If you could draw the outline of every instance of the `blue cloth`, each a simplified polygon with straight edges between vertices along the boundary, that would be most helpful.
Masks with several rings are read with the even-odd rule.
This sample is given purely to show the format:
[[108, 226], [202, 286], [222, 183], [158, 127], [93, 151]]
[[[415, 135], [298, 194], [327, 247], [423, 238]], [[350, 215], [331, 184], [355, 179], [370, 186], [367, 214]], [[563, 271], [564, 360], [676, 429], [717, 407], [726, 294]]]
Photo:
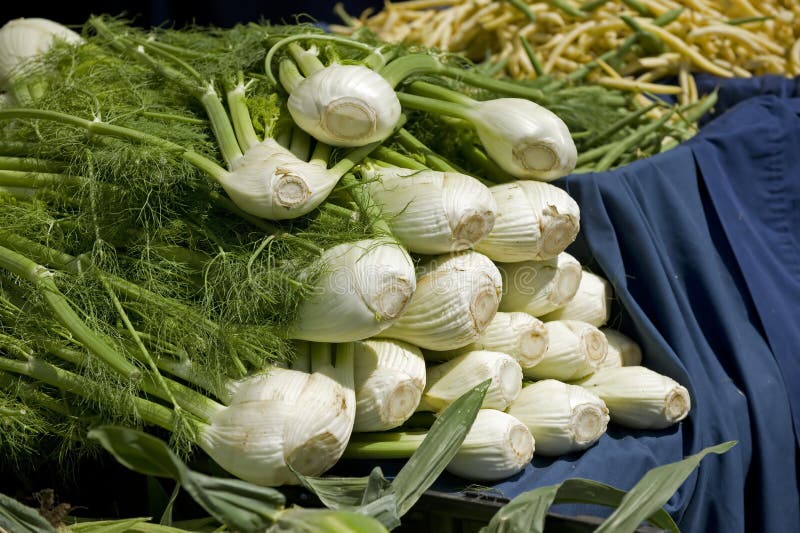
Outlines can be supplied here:
[[[603, 274], [613, 285], [616, 297], [611, 325], [633, 336], [643, 348], [644, 365], [675, 379], [689, 388], [693, 405], [690, 415], [681, 425], [659, 431], [637, 431], [611, 426], [598, 443], [584, 452], [554, 459], [538, 457], [519, 475], [490, 487], [494, 493], [510, 498], [534, 488], [557, 483], [571, 477], [586, 477], [628, 490], [651, 468], [680, 459], [710, 445], [734, 439], [739, 444], [723, 456], [709, 456], [665, 506], [685, 532], [800, 531], [800, 496], [797, 459], [800, 404], [800, 107], [798, 81], [774, 77], [744, 80], [722, 80], [703, 76], [697, 81], [702, 92], [720, 87], [715, 116], [694, 139], [666, 153], [605, 173], [573, 175], [557, 182], [575, 198], [581, 209], [581, 234], [569, 251], [595, 272]], [[444, 474], [434, 488], [458, 492], [468, 485], [462, 480]], [[563, 514], [608, 514], [597, 507], [570, 505], [554, 509]], [[394, 474], [401, 463], [394, 461], [383, 464], [386, 474]]]
[[[709, 457], [665, 506], [684, 531], [800, 531], [800, 503], [797, 456], [800, 425], [800, 173], [800, 82], [774, 77], [745, 80], [722, 80], [701, 76], [700, 91], [720, 90], [715, 116], [694, 139], [669, 152], [609, 172], [571, 176], [560, 182], [580, 205], [582, 233], [571, 251], [584, 263], [607, 277], [614, 287], [617, 301], [611, 324], [635, 337], [644, 349], [644, 365], [672, 377], [688, 387], [693, 398], [693, 411], [680, 427], [654, 432], [638, 432], [612, 427], [597, 445], [582, 454], [550, 461], [540, 458], [514, 479], [499, 483], [493, 488], [508, 497], [571, 477], [585, 477], [628, 489], [648, 470], [722, 441], [736, 440], [740, 443], [723, 457]], [[586, 507], [570, 506], [559, 512], [586, 513]]]

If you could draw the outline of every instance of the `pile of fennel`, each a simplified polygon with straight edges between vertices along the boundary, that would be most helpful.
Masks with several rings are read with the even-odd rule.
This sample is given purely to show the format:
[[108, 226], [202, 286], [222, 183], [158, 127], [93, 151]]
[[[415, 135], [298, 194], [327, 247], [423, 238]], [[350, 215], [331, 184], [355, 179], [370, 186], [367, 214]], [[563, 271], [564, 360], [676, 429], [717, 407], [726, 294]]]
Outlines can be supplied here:
[[[587, 118], [562, 110], [536, 88], [491, 76], [441, 55], [326, 34], [310, 26], [246, 25], [230, 29], [142, 30], [110, 17], [92, 17], [80, 36], [49, 22], [35, 26], [30, 47], [19, 47], [0, 61], [5, 100], [0, 107], [0, 409], [2, 457], [20, 462], [39, 449], [70, 457], [90, 450], [84, 434], [96, 424], [110, 423], [170, 432], [173, 447], [186, 455], [200, 449], [230, 474], [268, 486], [297, 483], [295, 473], [320, 476], [342, 457], [407, 457], [420, 443], [430, 418], [479, 382], [493, 379], [475, 424], [447, 469], [467, 479], [491, 482], [528, 468], [535, 449], [551, 456], [585, 448], [601, 438], [608, 422], [657, 429], [685, 418], [691, 405], [687, 389], [640, 366], [642, 354], [631, 339], [606, 329], [613, 299], [610, 282], [587, 272], [566, 251], [581, 227], [578, 204], [550, 181], [572, 172], [580, 160], [570, 129]], [[9, 23], [0, 33], [15, 38], [25, 25]], [[593, 95], [564, 89], [563, 102]], [[429, 147], [433, 132], [447, 140]]]

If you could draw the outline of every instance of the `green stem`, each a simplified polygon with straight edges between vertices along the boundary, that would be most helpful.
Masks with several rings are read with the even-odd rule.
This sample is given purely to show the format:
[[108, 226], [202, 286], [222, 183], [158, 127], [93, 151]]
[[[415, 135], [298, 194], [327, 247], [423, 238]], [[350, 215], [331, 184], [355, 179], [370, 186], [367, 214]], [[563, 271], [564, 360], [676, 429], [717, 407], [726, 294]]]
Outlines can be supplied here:
[[310, 163], [318, 165], [324, 168], [327, 168], [332, 150], [331, 146], [327, 144], [318, 141], [316, 144], [312, 153]]
[[141, 376], [141, 372], [98, 335], [88, 327], [72, 308], [64, 296], [58, 289], [55, 283], [52, 272], [24, 256], [0, 245], [0, 266], [28, 281], [36, 287], [55, 316], [75, 337], [82, 344], [92, 353], [120, 374], [130, 380], [138, 380]]
[[[0, 370], [30, 377], [39, 381], [90, 400], [96, 399], [86, 379], [66, 370], [59, 368], [34, 358], [26, 362], [15, 361], [0, 357]], [[170, 431], [174, 431], [176, 426], [176, 414], [165, 407], [138, 397], [134, 397], [133, 402], [138, 415], [147, 422], [161, 427]]]
[[335, 369], [336, 379], [343, 387], [351, 389], [354, 387], [354, 368], [355, 344], [351, 342], [349, 343], [336, 344], [335, 349]]
[[63, 163], [28, 157], [16, 157], [0, 156], [0, 169], [18, 171], [53, 173], [60, 173], [64, 168]]
[[319, 60], [318, 56], [311, 51], [305, 49], [294, 41], [288, 45], [289, 52], [299, 66], [304, 76], [308, 77], [314, 73], [324, 69], [325, 65]]
[[464, 105], [466, 107], [471, 107], [475, 105], [477, 101], [457, 91], [445, 87], [422, 81], [414, 81], [408, 85], [407, 90], [413, 94], [451, 102]]
[[10, 170], [0, 170], [0, 185], [10, 187], [39, 188], [53, 188], [65, 186], [72, 187], [80, 187], [89, 183], [87, 179], [59, 174]]
[[180, 122], [198, 125], [207, 125], [209, 121], [201, 119], [193, 117], [178, 115], [169, 113], [165, 113], [149, 111], [142, 112], [142, 116], [155, 119]]
[[232, 90], [227, 91], [227, 97], [228, 105], [233, 123], [234, 132], [242, 151], [245, 152], [260, 142], [253, 126], [252, 121], [246, 100], [245, 86], [242, 80]]
[[[35, 404], [66, 417], [72, 416], [67, 404], [54, 398], [42, 391], [32, 383], [17, 381], [14, 384], [16, 388], [15, 393], [17, 397], [27, 404]], [[7, 388], [12, 384], [12, 376], [4, 372], [0, 372], [0, 387]]]
[[47, 120], [75, 126], [83, 129], [90, 133], [150, 144], [178, 154], [181, 158], [205, 172], [217, 181], [223, 180], [229, 173], [213, 161], [193, 151], [159, 137], [133, 129], [107, 123], [92, 121], [71, 115], [54, 111], [19, 108], [0, 109], [0, 120], [21, 119], [25, 118]]
[[590, 147], [600, 140], [608, 139], [611, 135], [633, 123], [641, 117], [653, 109], [660, 105], [656, 102], [644, 107], [640, 108], [616, 121], [604, 129], [589, 136], [583, 144], [584, 147]]
[[32, 153], [36, 150], [37, 144], [19, 141], [2, 140], [4, 141], [0, 141], [0, 155], [13, 156], [20, 156], [25, 157]]
[[303, 161], [307, 161], [308, 160], [311, 147], [311, 139], [310, 135], [299, 127], [295, 127], [293, 130], [292, 138], [289, 149], [297, 158]]
[[397, 140], [404, 148], [410, 152], [416, 152], [424, 156], [427, 164], [431, 168], [438, 171], [447, 172], [459, 172], [457, 167], [446, 159], [429, 148], [410, 132], [403, 127], [396, 135]]
[[664, 125], [671, 117], [674, 111], [670, 111], [657, 120], [637, 130], [621, 141], [602, 157], [595, 167], [597, 172], [605, 171], [610, 168], [617, 159], [629, 149], [634, 146], [650, 133], [654, 132]]
[[524, 98], [540, 103], [546, 100], [545, 94], [540, 90], [525, 86], [518, 83], [496, 79], [482, 74], [472, 69], [465, 69], [444, 64], [435, 57], [425, 54], [410, 54], [396, 59], [383, 68], [380, 72], [392, 86], [396, 86], [413, 74], [436, 74], [455, 79], [472, 86], [480, 88], [506, 96]]
[[213, 85], [209, 84], [204, 94], [200, 97], [200, 101], [209, 117], [210, 124], [217, 140], [222, 155], [229, 167], [243, 155], [238, 142], [231, 122]]
[[374, 158], [390, 165], [413, 170], [429, 170], [426, 166], [417, 160], [385, 147], [382, 146], [375, 150], [373, 154]]
[[[16, 235], [0, 231], [0, 243], [35, 257], [38, 261], [75, 274], [90, 268], [104, 281], [131, 300], [148, 304], [180, 318], [197, 321], [218, 334], [222, 331], [220, 326], [192, 308], [176, 300], [165, 298], [126, 280], [112, 275], [90, 266], [84, 266], [79, 259]], [[242, 372], [246, 369], [233, 351], [232, 359]], [[232, 342], [239, 344], [237, 340], [233, 338]]]
[[312, 372], [316, 372], [323, 368], [329, 367], [333, 365], [332, 354], [332, 345], [328, 343], [316, 342], [310, 344], [310, 355]]
[[345, 450], [343, 458], [376, 460], [385, 459], [407, 459], [415, 452], [428, 433], [420, 430], [419, 432], [392, 432], [370, 433], [354, 433], [351, 437]]
[[[176, 413], [183, 409], [198, 417], [205, 422], [209, 421], [213, 415], [224, 409], [224, 406], [215, 402], [209, 398], [173, 380], [163, 378], [159, 375], [161, 383], [157, 383], [149, 374], [139, 384], [142, 391], [173, 404]], [[81, 352], [60, 346], [49, 346], [47, 352], [79, 368], [84, 367], [87, 363], [85, 355]]]
[[612, 149], [620, 141], [612, 141], [612, 142], [584, 151], [578, 156], [576, 164], [578, 166], [582, 166], [599, 159]]
[[305, 79], [294, 62], [289, 59], [281, 60], [279, 67], [279, 77], [281, 85], [283, 86], [287, 93], [291, 94], [294, 93], [297, 88]]
[[413, 109], [432, 113], [455, 117], [469, 122], [472, 118], [468, 108], [463, 105], [440, 100], [401, 92], [402, 93], [398, 93], [398, 98], [402, 106]]
[[374, 47], [345, 37], [321, 33], [305, 33], [292, 35], [282, 39], [273, 45], [268, 52], [265, 58], [265, 66], [264, 71], [273, 84], [277, 83], [272, 72], [272, 62], [275, 55], [280, 48], [293, 42], [301, 40], [324, 41], [331, 41], [354, 48], [370, 52], [374, 51]]
[[474, 144], [469, 143], [460, 146], [460, 152], [471, 165], [481, 170], [480, 176], [475, 176], [485, 184], [490, 186], [493, 184], [513, 182], [517, 180], [517, 178], [509, 174], [498, 165], [484, 152]]
[[[356, 148], [347, 153], [333, 166], [330, 169], [331, 175], [340, 177], [351, 171], [350, 170], [359, 163], [382, 145], [382, 141], [377, 141], [364, 146]], [[405, 124], [405, 117], [401, 117], [401, 119], [395, 127], [400, 128]]]

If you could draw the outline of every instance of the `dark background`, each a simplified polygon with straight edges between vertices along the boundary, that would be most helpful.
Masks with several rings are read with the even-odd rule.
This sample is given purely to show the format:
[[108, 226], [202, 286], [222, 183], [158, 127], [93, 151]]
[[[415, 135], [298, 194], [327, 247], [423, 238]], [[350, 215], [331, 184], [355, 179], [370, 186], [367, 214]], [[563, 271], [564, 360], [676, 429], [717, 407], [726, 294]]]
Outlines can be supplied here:
[[[0, 10], [0, 24], [19, 17], [43, 17], [68, 25], [79, 25], [86, 21], [90, 14], [104, 14], [135, 16], [136, 23], [143, 26], [149, 26], [173, 23], [179, 27], [192, 22], [202, 25], [211, 25], [228, 27], [240, 22], [258, 21], [263, 18], [275, 22], [293, 22], [297, 14], [306, 14], [321, 22], [341, 23], [332, 10], [337, 0], [314, 1], [310, 0], [227, 0], [152, 0], [143, 2], [111, 0], [70, 1], [54, 2], [22, 2], [18, 0], [3, 0]], [[382, 6], [381, 0], [340, 0], [350, 15], [358, 15], [369, 6]]]

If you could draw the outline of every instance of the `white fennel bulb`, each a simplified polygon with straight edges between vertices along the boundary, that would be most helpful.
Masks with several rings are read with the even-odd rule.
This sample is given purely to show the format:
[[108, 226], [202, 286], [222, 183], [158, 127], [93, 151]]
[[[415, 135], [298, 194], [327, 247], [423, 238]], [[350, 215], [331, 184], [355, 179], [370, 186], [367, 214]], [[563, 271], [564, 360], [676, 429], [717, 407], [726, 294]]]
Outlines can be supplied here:
[[301, 303], [291, 334], [292, 338], [322, 342], [347, 342], [361, 340], [378, 334], [392, 324], [402, 313], [411, 299], [416, 286], [416, 282], [413, 264], [409, 255], [400, 245], [390, 241], [378, 239], [367, 239], [360, 241], [338, 245], [325, 251], [320, 258], [323, 270], [311, 294]]
[[198, 443], [222, 468], [240, 478], [259, 485], [274, 486], [299, 483], [289, 466], [305, 475], [318, 476], [334, 465], [343, 454], [353, 428], [356, 406], [353, 378], [354, 347], [351, 343], [337, 346], [335, 367], [331, 362], [327, 345], [322, 345], [321, 356], [312, 354], [313, 373], [277, 368], [229, 383], [226, 392], [225, 407], [216, 408], [199, 436]]
[[251, 215], [272, 220], [292, 219], [308, 213], [317, 207], [326, 199], [341, 177], [338, 172], [330, 170], [321, 164], [303, 161], [272, 138], [268, 138], [247, 149], [243, 156], [232, 161], [230, 172], [219, 177], [220, 184], [234, 203], [241, 209]]
[[519, 179], [530, 179], [548, 181], [567, 175], [574, 169], [577, 159], [577, 151], [567, 126], [559, 117], [547, 109], [529, 100], [516, 98], [501, 98], [479, 102], [471, 107], [468, 113], [482, 143], [490, 157], [503, 169]]
[[567, 252], [562, 252], [555, 258], [543, 261], [527, 261], [498, 264], [502, 276], [504, 292], [500, 304], [500, 311], [521, 311], [538, 317], [565, 305], [573, 298], [579, 287], [582, 274], [581, 264]]
[[78, 34], [62, 25], [50, 20], [42, 18], [19, 18], [7, 22], [0, 30], [0, 87], [8, 87], [11, 83], [16, 71], [24, 66], [26, 62], [46, 52], [58, 41], [62, 41], [72, 44], [81, 43], [82, 39]]
[[313, 371], [305, 387], [297, 398], [297, 408], [285, 430], [284, 455], [287, 463], [303, 475], [319, 476], [333, 466], [342, 456], [353, 430], [356, 411], [356, 402], [354, 386], [354, 356], [355, 346], [351, 343], [336, 345], [336, 365], [331, 364], [330, 353], [323, 349], [322, 358], [315, 357], [312, 350], [312, 363]]
[[287, 102], [289, 111], [295, 123], [302, 129], [320, 141], [336, 146], [361, 146], [388, 138], [400, 118], [401, 106], [394, 90], [382, 76], [365, 66], [333, 64], [311, 74], [293, 88]]
[[568, 381], [581, 378], [596, 371], [607, 355], [608, 345], [606, 338], [597, 328], [587, 323], [576, 321], [552, 321], [543, 323], [548, 333], [549, 345], [541, 361], [535, 366], [524, 369], [524, 373], [527, 378], [538, 379], [555, 379]]
[[534, 452], [535, 440], [525, 425], [513, 416], [495, 409], [481, 409], [458, 451], [446, 468], [450, 472], [466, 479], [478, 481], [498, 481], [509, 477], [523, 470], [531, 461]]
[[385, 214], [394, 236], [412, 252], [423, 254], [442, 254], [471, 248], [492, 230], [498, 206], [488, 188], [473, 177], [455, 172], [423, 171], [373, 165], [362, 165], [362, 173], [372, 198]]
[[390, 339], [372, 339], [355, 343], [354, 382], [356, 401], [356, 414], [354, 432], [381, 431], [396, 428], [406, 421], [416, 410], [425, 387], [426, 379], [425, 361], [419, 348], [406, 343]]
[[399, 339], [430, 350], [446, 350], [459, 348], [477, 340], [496, 314], [502, 289], [502, 283], [500, 273], [490, 259], [474, 251], [465, 251], [451, 255], [434, 258], [418, 269], [416, 291], [404, 313], [380, 336]]
[[476, 341], [460, 349], [438, 352], [427, 352], [426, 357], [432, 360], [447, 360], [468, 351], [485, 350], [505, 353], [516, 359], [523, 369], [534, 366], [540, 362], [548, 346], [547, 331], [542, 321], [526, 313], [518, 312], [505, 313], [499, 311], [487, 327]]
[[511, 183], [501, 184], [489, 187], [496, 202], [498, 211], [492, 231], [475, 246], [476, 250], [499, 262], [539, 261], [555, 258], [575, 240], [579, 231], [580, 215], [577, 203], [563, 190], [547, 183], [528, 181], [519, 181]]
[[[600, 328], [606, 337], [609, 345], [609, 355], [614, 358], [619, 358], [620, 364], [613, 366], [640, 366], [642, 361], [642, 354], [641, 349], [637, 343], [627, 336], [616, 330], [609, 328]], [[619, 355], [612, 355], [612, 351], [616, 352]]]
[[284, 430], [288, 421], [297, 409], [296, 401], [273, 399], [233, 404], [211, 417], [209, 425], [204, 427], [198, 438], [198, 444], [210, 457], [226, 471], [245, 481], [266, 486], [277, 486], [297, 483], [297, 479], [286, 465], [284, 454]]
[[577, 383], [602, 398], [608, 406], [612, 421], [626, 427], [641, 429], [663, 429], [683, 420], [688, 414], [691, 408], [691, 400], [687, 389], [672, 379], [641, 366], [629, 366], [602, 370]]
[[609, 282], [600, 276], [589, 272], [583, 272], [578, 288], [573, 297], [564, 305], [544, 315], [542, 319], [547, 321], [554, 320], [576, 320], [586, 322], [598, 328], [607, 323], [610, 317], [611, 305], [613, 290]]
[[535, 439], [537, 455], [556, 456], [588, 448], [596, 442], [606, 431], [610, 412], [601, 398], [581, 387], [560, 382], [556, 380], [546, 379], [525, 386], [506, 411], [522, 422], [529, 430]]
[[503, 353], [487, 351], [473, 351], [461, 355], [447, 362], [427, 368], [426, 387], [418, 410], [439, 412], [469, 390], [487, 379], [492, 380], [481, 407], [503, 410], [517, 397], [522, 385], [522, 369], [515, 359]]

